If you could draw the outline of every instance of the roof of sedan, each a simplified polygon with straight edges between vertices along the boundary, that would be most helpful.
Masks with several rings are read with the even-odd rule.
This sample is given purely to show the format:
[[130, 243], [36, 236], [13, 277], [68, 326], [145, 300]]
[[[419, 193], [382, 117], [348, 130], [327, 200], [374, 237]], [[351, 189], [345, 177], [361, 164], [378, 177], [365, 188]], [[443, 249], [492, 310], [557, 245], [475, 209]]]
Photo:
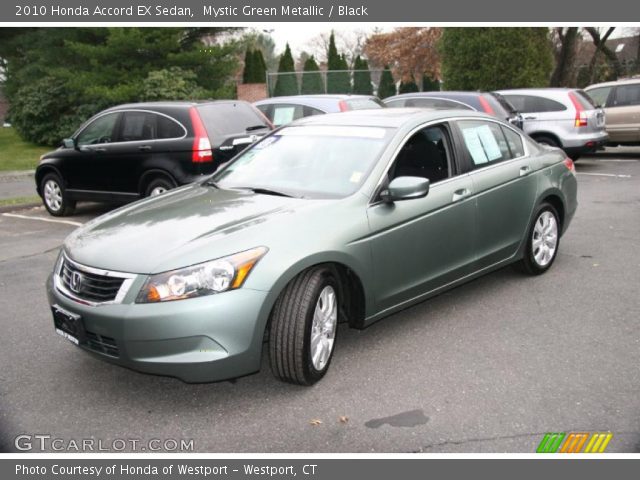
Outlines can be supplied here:
[[319, 125], [360, 126], [370, 126], [394, 128], [398, 128], [409, 123], [418, 123], [423, 121], [438, 120], [443, 120], [449, 118], [462, 116], [467, 117], [472, 116], [487, 117], [487, 115], [467, 110], [430, 110], [422, 108], [388, 108], [384, 109], [359, 110], [306, 117], [296, 121], [292, 125]]
[[248, 103], [241, 100], [209, 100], [187, 101], [175, 100], [177, 101], [162, 101], [146, 102], [123, 104], [112, 107], [106, 110], [139, 109], [158, 107], [193, 106], [212, 104], [235, 103]]

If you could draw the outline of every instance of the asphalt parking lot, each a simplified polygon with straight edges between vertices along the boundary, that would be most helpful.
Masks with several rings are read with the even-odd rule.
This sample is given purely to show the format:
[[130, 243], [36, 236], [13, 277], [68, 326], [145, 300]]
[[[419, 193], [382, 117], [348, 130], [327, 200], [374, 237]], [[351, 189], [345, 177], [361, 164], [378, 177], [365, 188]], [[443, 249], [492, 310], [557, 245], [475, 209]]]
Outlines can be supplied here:
[[568, 233], [563, 237], [556, 263], [547, 274], [533, 278], [505, 268], [384, 320], [363, 331], [340, 329], [331, 369], [323, 381], [308, 389], [284, 384], [273, 379], [265, 355], [262, 372], [230, 382], [190, 385], [175, 379], [141, 374], [96, 360], [54, 333], [43, 285], [52, 268], [61, 242], [76, 226], [107, 210], [105, 206], [83, 205], [75, 216], [53, 220], [41, 207], [0, 214], [0, 324], [2, 328], [0, 358], [0, 449], [13, 449], [13, 438], [19, 434], [47, 434], [67, 441], [94, 438], [108, 443], [114, 439], [193, 439], [195, 452], [534, 452], [545, 432], [614, 432], [608, 452], [640, 452], [640, 150], [612, 149], [577, 163], [580, 207]]

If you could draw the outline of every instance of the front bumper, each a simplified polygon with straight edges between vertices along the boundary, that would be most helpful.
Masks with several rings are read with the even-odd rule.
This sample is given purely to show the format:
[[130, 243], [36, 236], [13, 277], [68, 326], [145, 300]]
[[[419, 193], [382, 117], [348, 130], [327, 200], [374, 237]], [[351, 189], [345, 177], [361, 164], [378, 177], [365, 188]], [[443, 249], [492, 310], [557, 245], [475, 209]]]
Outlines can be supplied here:
[[47, 295], [51, 306], [56, 305], [69, 312], [81, 316], [88, 338], [80, 343], [79, 347], [106, 361], [142, 372], [176, 377], [190, 383], [218, 381], [237, 377], [259, 371], [263, 338], [269, 312], [265, 302], [268, 292], [242, 288], [220, 294], [191, 299], [153, 304], [120, 303], [94, 306], [84, 305], [64, 295], [53, 286], [53, 274], [47, 281]]

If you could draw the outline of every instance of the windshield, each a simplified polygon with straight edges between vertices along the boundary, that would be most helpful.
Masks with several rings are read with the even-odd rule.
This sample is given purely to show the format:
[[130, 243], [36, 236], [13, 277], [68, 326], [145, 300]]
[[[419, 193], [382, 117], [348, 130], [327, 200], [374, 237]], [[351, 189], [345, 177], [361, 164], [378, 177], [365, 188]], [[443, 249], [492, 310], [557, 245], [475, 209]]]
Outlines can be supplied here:
[[218, 187], [228, 189], [247, 189], [276, 192], [297, 197], [314, 198], [342, 198], [355, 192], [362, 184], [377, 161], [392, 132], [390, 129], [374, 127], [328, 126], [293, 126], [286, 127], [257, 143], [241, 154], [231, 163], [212, 178]]

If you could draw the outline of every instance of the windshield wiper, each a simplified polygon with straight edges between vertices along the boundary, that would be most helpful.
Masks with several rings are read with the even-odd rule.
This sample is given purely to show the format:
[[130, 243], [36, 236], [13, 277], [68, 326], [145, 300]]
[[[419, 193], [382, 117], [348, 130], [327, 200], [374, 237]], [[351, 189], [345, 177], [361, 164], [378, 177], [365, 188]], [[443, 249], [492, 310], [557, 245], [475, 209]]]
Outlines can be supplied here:
[[202, 184], [200, 185], [213, 187], [217, 189], [221, 188], [217, 185], [217, 183], [210, 179], [202, 183]]
[[232, 187], [235, 189], [249, 190], [255, 193], [260, 194], [279, 196], [286, 197], [293, 197], [293, 195], [278, 191], [266, 188], [258, 187]]
[[264, 129], [268, 129], [269, 127], [266, 125], [253, 125], [255, 126], [250, 126], [246, 128], [247, 133], [248, 132], [256, 130]]

